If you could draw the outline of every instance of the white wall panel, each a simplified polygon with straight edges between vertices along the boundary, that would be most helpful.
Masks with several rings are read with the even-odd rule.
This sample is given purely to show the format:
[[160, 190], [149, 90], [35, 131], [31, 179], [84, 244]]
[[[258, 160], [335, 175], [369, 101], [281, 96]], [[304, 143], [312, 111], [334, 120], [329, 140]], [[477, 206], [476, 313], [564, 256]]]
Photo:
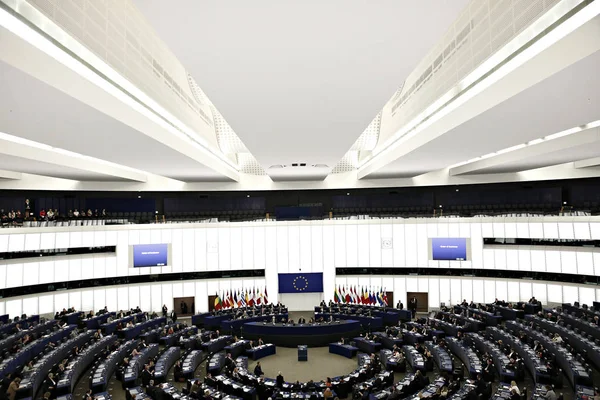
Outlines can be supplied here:
[[[342, 225], [336, 225], [333, 230], [334, 232], [334, 245], [335, 257], [334, 261], [336, 267], [346, 267], [346, 246], [345, 227]], [[368, 241], [365, 243], [359, 243], [359, 246], [368, 246]], [[359, 241], [360, 239], [360, 228], [359, 230]], [[364, 227], [367, 229], [369, 227]], [[360, 255], [360, 249], [359, 252]]]
[[506, 222], [504, 225], [504, 233], [506, 238], [517, 238], [517, 224], [512, 222]]
[[25, 246], [25, 235], [23, 234], [11, 234], [9, 240], [9, 244], [8, 251], [10, 252], [23, 251]]
[[577, 268], [577, 273], [584, 275], [594, 275], [594, 267], [593, 252], [575, 252], [576, 256]]
[[429, 289], [428, 300], [430, 309], [434, 308], [435, 309], [439, 308], [440, 304], [440, 297], [439, 278], [435, 277], [431, 277], [433, 278], [429, 278]]
[[[172, 234], [171, 259], [172, 263], [171, 267], [173, 272], [183, 272], [183, 248], [182, 229], [173, 229]], [[131, 241], [131, 235], [130, 238]]]
[[266, 262], [266, 251], [267, 251], [265, 239], [265, 231], [264, 227], [254, 227], [249, 229], [249, 234], [251, 234], [253, 238], [253, 261], [252, 268], [259, 269], [265, 268]]
[[562, 302], [574, 303], [575, 301], [579, 301], [578, 286], [563, 285], [563, 298]]
[[112, 277], [117, 276], [117, 272], [116, 257], [113, 256], [109, 256], [105, 258], [106, 276], [108, 277]]
[[298, 226], [288, 226], [288, 247], [289, 269], [290, 273], [294, 272], [298, 272], [300, 268], [300, 234]]
[[42, 295], [37, 299], [39, 299], [38, 304], [38, 309], [40, 314], [53, 314], [57, 311], [59, 311], [59, 308], [55, 307], [54, 300], [54, 295]]
[[[94, 275], [94, 261], [93, 257], [89, 256], [88, 256], [81, 259], [81, 279], [92, 279]], [[139, 268], [134, 269], [139, 271]]]
[[39, 314], [38, 299], [37, 297], [32, 297], [28, 298], [24, 298], [22, 301], [22, 312], [25, 314], [30, 315], [34, 315]]
[[[483, 298], [482, 302], [486, 303], [490, 303], [494, 302], [497, 296], [496, 289], [496, 281], [494, 280], [487, 279], [483, 281]], [[479, 287], [478, 289], [476, 282], [481, 282], [482, 280], [478, 279], [473, 281], [474, 299], [475, 303], [480, 301], [475, 300], [475, 294], [479, 295], [478, 294]], [[507, 298], [503, 292], [503, 299]]]
[[140, 300], [139, 305], [142, 310], [151, 310], [151, 289], [150, 285], [141, 285], [140, 288]]
[[531, 237], [529, 233], [529, 224], [525, 222], [518, 222], [520, 223], [516, 223], [517, 234], [514, 238], [529, 238]]
[[519, 297], [519, 301], [528, 301], [532, 296], [532, 286], [531, 282], [528, 282], [522, 281], [520, 282], [519, 283], [519, 292], [520, 290]]
[[175, 297], [173, 294], [173, 284], [171, 283], [161, 284], [161, 293], [162, 303], [161, 308], [162, 310], [162, 305], [166, 305], [169, 311], [173, 309], [173, 298]]
[[276, 239], [276, 246], [275, 250], [277, 255], [277, 260], [276, 267], [278, 272], [283, 273], [288, 273], [289, 271], [288, 241], [288, 232], [287, 228], [283, 227], [277, 227], [275, 239]]
[[560, 251], [551, 251], [547, 250], [546, 253], [546, 272], [560, 273], [561, 271], [561, 256]]
[[438, 237], [438, 224], [436, 223], [429, 222], [426, 224], [427, 228], [427, 237], [430, 238], [434, 238]]
[[563, 299], [563, 289], [562, 285], [558, 284], [547, 284], [547, 299], [549, 303], [555, 303], [559, 304], [562, 303]]
[[369, 248], [370, 261], [369, 265], [372, 267], [381, 267], [381, 230], [379, 225], [369, 225], [369, 236], [370, 250]]
[[560, 222], [559, 224], [558, 222], [558, 227], [559, 237], [562, 239], [574, 239], [575, 237], [573, 223], [569, 222]]
[[538, 271], [542, 272], [546, 271], [546, 263], [547, 261], [546, 256], [546, 252], [543, 250], [532, 250], [530, 251], [531, 257], [531, 270], [534, 271]]
[[547, 284], [545, 283], [539, 283], [533, 282], [532, 285], [532, 292], [533, 296], [535, 296], [538, 301], [542, 302], [542, 304], [547, 304]]
[[593, 239], [600, 239], [600, 222], [590, 222], [589, 225], [591, 237]]
[[[277, 264], [278, 260], [278, 252], [276, 247], [277, 241], [277, 229], [274, 227], [265, 227], [265, 241], [267, 246], [265, 256], [265, 276], [267, 283], [267, 288], [274, 297], [278, 291], [278, 273], [279, 269]], [[333, 259], [331, 259], [331, 264], [328, 265], [333, 265]]]
[[460, 230], [459, 223], [455, 222], [449, 222], [448, 225], [448, 236], [456, 238], [457, 237], [461, 237], [460, 234]]
[[93, 270], [94, 278], [98, 278], [106, 276], [105, 263], [105, 259], [102, 255], [102, 257], [94, 257], [93, 260]]
[[397, 302], [400, 301], [404, 304], [405, 309], [407, 306], [406, 283], [406, 279], [402, 277], [398, 277], [394, 278], [394, 289], [393, 287], [394, 295], [394, 299], [395, 303], [399, 303]]
[[461, 297], [464, 299], [473, 299], [473, 289], [472, 287], [473, 283], [471, 279], [462, 279], [461, 282]]
[[131, 309], [140, 306], [140, 290], [139, 286], [130, 286], [129, 289], [129, 308]]
[[[162, 292], [162, 285], [160, 284], [154, 284], [150, 286], [151, 298], [151, 310], [155, 311], [160, 314], [162, 307], [163, 304], [166, 303], [166, 299], [163, 303]], [[180, 311], [179, 308], [176, 312]]]
[[39, 284], [39, 271], [40, 263], [33, 262], [23, 264], [23, 286], [28, 286], [35, 285]]
[[485, 297], [485, 292], [484, 285], [489, 282], [491, 282], [493, 287], [495, 282], [491, 281], [485, 281], [478, 279], [472, 281], [472, 298], [468, 301], [472, 300], [476, 303], [482, 303], [486, 302]]
[[22, 300], [20, 299], [9, 299], [5, 301], [6, 309], [6, 313], [11, 316], [21, 316], [23, 312], [22, 304]]
[[491, 248], [487, 248], [483, 249], [483, 268], [486, 269], [494, 269], [495, 267], [495, 249]]
[[370, 266], [370, 252], [371, 248], [370, 246], [369, 227], [366, 225], [357, 225], [357, 243], [355, 249], [348, 249], [348, 253], [357, 252], [357, 265], [361, 267], [366, 267]]
[[483, 243], [480, 223], [470, 223], [471, 239], [471, 249], [472, 267], [476, 269], [480, 269], [484, 268], [483, 249]]
[[449, 305], [452, 303], [451, 299], [450, 290], [451, 292], [450, 283], [450, 279], [448, 278], [440, 278], [439, 280], [440, 296], [440, 303], [445, 303], [447, 307]]
[[406, 264], [407, 267], [414, 267], [418, 265], [418, 261], [417, 252], [413, 250], [418, 248], [417, 241], [417, 231], [416, 224], [405, 224], [405, 244], [407, 251], [405, 252]]
[[[106, 290], [107, 289], [104, 288], [100, 289], [94, 289], [93, 293], [94, 299], [94, 306], [96, 310], [98, 310], [107, 306], [106, 301]], [[56, 302], [56, 298], [55, 296], [55, 300]]]
[[195, 245], [195, 271], [207, 271], [207, 240], [206, 229], [195, 229], [194, 237]]
[[507, 284], [507, 290], [508, 292], [507, 297], [507, 301], [510, 302], [516, 302], [520, 301], [520, 294], [519, 282], [517, 281], [508, 281]]
[[[196, 295], [195, 296], [195, 309], [196, 313], [201, 313], [208, 312], [208, 301], [207, 282], [203, 281], [196, 281], [195, 284]], [[165, 295], [163, 290], [163, 297]]]
[[561, 271], [564, 273], [568, 273], [570, 274], [577, 273], [577, 253], [574, 251], [561, 251], [560, 254]]
[[311, 226], [301, 226], [299, 229], [299, 268], [304, 272], [313, 272], [312, 263], [312, 249]]
[[[358, 242], [359, 244], [358, 234], [359, 226], [353, 224], [345, 225], [346, 243], [346, 262], [348, 267], [357, 267], [360, 265], [364, 266], [369, 264], [359, 263], [359, 249]], [[366, 259], [368, 259], [368, 252], [366, 255]]]
[[6, 287], [18, 287], [23, 285], [23, 278], [24, 270], [23, 264], [18, 264], [10, 264], [7, 266], [6, 283]]
[[219, 270], [231, 270], [231, 251], [230, 230], [226, 228], [218, 228], [218, 260]]
[[484, 223], [481, 223], [481, 231], [482, 237], [487, 238], [493, 238], [494, 236], [493, 223], [486, 222], [482, 222]]
[[558, 227], [556, 222], [544, 222], [543, 224], [544, 238], [559, 238]]
[[24, 250], [28, 251], [35, 250], [39, 250], [40, 248], [40, 242], [41, 238], [39, 233], [35, 233], [31, 234], [26, 234], [25, 237], [25, 245]]
[[405, 251], [405, 243], [404, 224], [394, 224], [392, 228], [393, 234], [393, 248], [394, 266], [398, 267], [402, 267], [406, 266]]
[[[311, 257], [312, 271], [315, 272], [327, 270], [329, 268], [324, 268], [324, 254], [323, 227], [319, 225], [312, 225], [311, 228]], [[327, 264], [328, 266], [333, 265], [333, 263]]]
[[451, 279], [450, 280], [450, 296], [451, 304], [459, 304], [462, 300], [463, 298], [461, 290], [462, 288], [461, 281], [462, 280], [453, 278]]
[[123, 287], [121, 286], [117, 288], [117, 310], [126, 310], [130, 309], [129, 304], [129, 291], [128, 287]]
[[93, 247], [94, 245], [94, 232], [90, 231], [83, 231], [82, 234], [81, 243], [82, 247]]
[[506, 250], [503, 248], [498, 248], [494, 249], [494, 265], [495, 269], [499, 269], [503, 270], [507, 269], [507, 261]]
[[497, 299], [504, 300], [508, 300], [508, 286], [507, 281], [498, 279], [495, 283], [496, 289], [496, 291], [494, 299], [499, 298]]
[[[56, 260], [54, 264], [54, 274], [53, 280], [57, 282], [64, 282], [69, 280], [69, 260], [65, 259], [60, 260]], [[105, 277], [106, 275], [105, 273], [99, 277]]]
[[573, 222], [574, 231], [574, 235], [576, 239], [591, 239], [590, 226], [591, 225], [587, 223], [575, 222], [574, 224]]
[[471, 223], [461, 222], [459, 225], [459, 237], [463, 238], [467, 238], [471, 237], [470, 224]]
[[83, 311], [82, 308], [81, 295], [81, 291], [70, 291], [69, 294], [69, 305], [76, 310], [80, 310]]
[[506, 269], [511, 270], [519, 270], [519, 251], [516, 249], [507, 249], [506, 252]]
[[445, 237], [449, 237], [449, 232], [448, 223], [442, 220], [441, 221], [437, 223], [437, 235], [434, 237], [439, 237], [443, 238]]
[[[523, 248], [519, 248], [518, 252], [519, 262], [519, 270], [524, 271], [532, 271], [532, 253], [529, 249]], [[536, 253], [536, 265], [542, 265], [545, 269], [545, 261], [540, 253]], [[544, 261], [543, 265], [540, 263], [540, 259]]]
[[[94, 305], [94, 294], [93, 290], [82, 290], [81, 293], [82, 310], [94, 310], [96, 313], [101, 307], [96, 308]], [[53, 299], [49, 311], [43, 311], [46, 312], [53, 312], [55, 309], [53, 303]], [[42, 312], [42, 304], [40, 301], [40, 312]], [[54, 297], [51, 294], [50, 297]]]
[[544, 238], [544, 229], [542, 223], [532, 222], [530, 223], [529, 224], [529, 232], [530, 238]]
[[75, 246], [70, 246], [70, 233], [68, 232], [58, 232], [57, 231], [56, 236], [55, 248], [66, 248], [73, 247]]
[[118, 308], [117, 288], [115, 287], [108, 287], [106, 288], [105, 301], [106, 305], [108, 308], [108, 310], [117, 310]]
[[580, 286], [579, 289], [579, 301], [581, 305], [585, 304], [592, 307], [594, 300], [595, 302], [596, 298], [595, 288], [591, 287], [586, 287]]
[[505, 229], [504, 223], [500, 222], [494, 222], [493, 225], [493, 237], [498, 238], [510, 237], [505, 235]]
[[193, 272], [195, 269], [195, 244], [194, 229], [186, 229], [182, 231], [182, 245], [181, 252], [182, 264], [182, 268], [183, 272]]
[[384, 249], [382, 246], [381, 253], [381, 267], [388, 267], [393, 266], [393, 246], [395, 245], [393, 242], [393, 230], [392, 225], [388, 224], [381, 224], [381, 237], [382, 241], [385, 240], [392, 240], [392, 248]]
[[426, 224], [416, 224], [417, 230], [416, 242], [417, 256], [417, 265], [425, 268], [428, 264], [429, 253], [428, 248], [428, 240], [426, 240]]
[[418, 280], [418, 292], [429, 292], [430, 290], [429, 285], [429, 281], [428, 277], [419, 277]]
[[9, 245], [9, 239], [10, 235], [8, 234], [0, 234], [0, 251], [1, 253], [6, 252], [8, 251]]

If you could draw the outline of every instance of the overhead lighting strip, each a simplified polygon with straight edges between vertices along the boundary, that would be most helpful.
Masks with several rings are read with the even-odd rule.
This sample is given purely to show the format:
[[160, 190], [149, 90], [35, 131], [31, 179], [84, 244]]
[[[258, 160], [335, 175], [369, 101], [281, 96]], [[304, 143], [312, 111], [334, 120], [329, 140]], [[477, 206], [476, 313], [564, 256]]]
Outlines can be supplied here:
[[[122, 102], [179, 138], [184, 140], [193, 147], [224, 163], [237, 173], [239, 168], [224, 155], [214, 151], [207, 142], [125, 78], [93, 53], [71, 37], [27, 2], [22, 0], [13, 0], [14, 9], [0, 1], [0, 25], [48, 55], [86, 79], [115, 97]], [[36, 15], [41, 22], [43, 18], [42, 28], [27, 20], [24, 16]], [[50, 31], [58, 38], [55, 39], [44, 31]]]

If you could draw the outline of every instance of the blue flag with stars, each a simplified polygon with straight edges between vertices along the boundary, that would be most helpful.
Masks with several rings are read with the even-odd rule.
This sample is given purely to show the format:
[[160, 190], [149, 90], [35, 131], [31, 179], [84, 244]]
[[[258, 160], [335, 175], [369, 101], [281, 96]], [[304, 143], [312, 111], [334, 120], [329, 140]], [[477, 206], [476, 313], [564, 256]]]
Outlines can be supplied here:
[[289, 273], [287, 274], [278, 274], [279, 280], [279, 293], [308, 293], [323, 292], [323, 273]]

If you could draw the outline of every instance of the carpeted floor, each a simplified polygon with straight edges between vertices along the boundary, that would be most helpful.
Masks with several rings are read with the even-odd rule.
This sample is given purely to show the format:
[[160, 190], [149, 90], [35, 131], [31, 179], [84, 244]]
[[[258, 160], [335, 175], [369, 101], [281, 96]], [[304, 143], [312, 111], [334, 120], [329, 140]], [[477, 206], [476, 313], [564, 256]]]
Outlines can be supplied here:
[[[306, 382], [310, 380], [317, 381], [324, 380], [327, 376], [332, 377], [347, 374], [355, 370], [357, 366], [357, 362], [356, 358], [350, 359], [338, 355], [330, 354], [328, 347], [316, 347], [308, 349], [308, 361], [297, 361], [297, 348], [291, 348], [277, 347], [277, 354], [260, 360], [261, 365], [265, 376], [275, 378], [280, 370], [287, 381], [295, 381]], [[249, 360], [249, 370], [253, 371], [257, 362]]]

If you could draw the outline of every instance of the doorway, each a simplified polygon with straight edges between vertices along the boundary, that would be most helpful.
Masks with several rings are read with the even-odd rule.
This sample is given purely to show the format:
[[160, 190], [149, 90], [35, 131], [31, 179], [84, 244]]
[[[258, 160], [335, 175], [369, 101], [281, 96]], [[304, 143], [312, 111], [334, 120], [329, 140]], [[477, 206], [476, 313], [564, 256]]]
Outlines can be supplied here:
[[417, 312], [423, 312], [427, 313], [428, 311], [428, 293], [426, 292], [407, 292], [407, 304], [406, 308], [408, 308], [409, 300], [415, 297], [417, 301]]

